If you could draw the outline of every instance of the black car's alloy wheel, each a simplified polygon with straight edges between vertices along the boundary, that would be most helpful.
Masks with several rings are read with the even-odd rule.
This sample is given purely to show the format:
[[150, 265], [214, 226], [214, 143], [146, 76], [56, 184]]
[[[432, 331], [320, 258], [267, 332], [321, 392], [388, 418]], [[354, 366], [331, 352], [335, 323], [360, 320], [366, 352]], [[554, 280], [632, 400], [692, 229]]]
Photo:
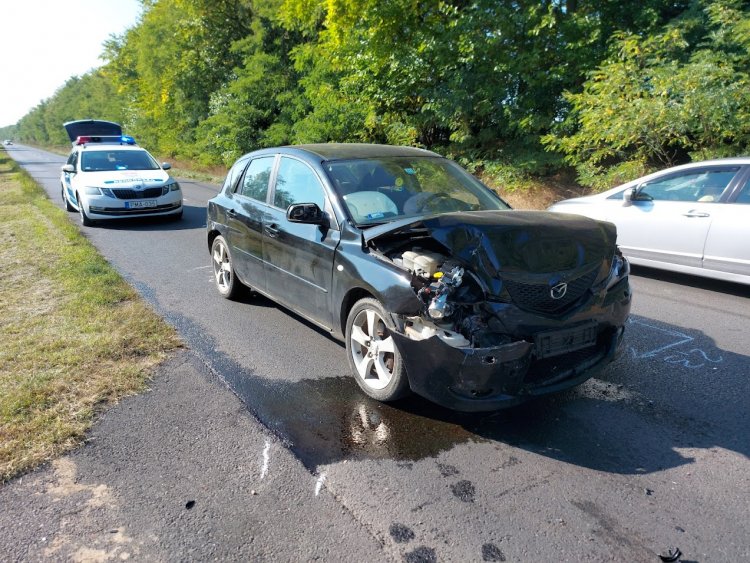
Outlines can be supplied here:
[[368, 396], [381, 401], [390, 401], [398, 399], [409, 393], [408, 380], [402, 358], [390, 333], [395, 327], [391, 317], [377, 299], [365, 298], [357, 302], [349, 313], [346, 326], [346, 342], [348, 359], [357, 383]]
[[224, 298], [231, 299], [235, 298], [238, 294], [241, 288], [241, 283], [236, 278], [231, 255], [228, 245], [225, 239], [219, 235], [214, 240], [212, 244], [211, 253], [215, 284], [219, 292]]

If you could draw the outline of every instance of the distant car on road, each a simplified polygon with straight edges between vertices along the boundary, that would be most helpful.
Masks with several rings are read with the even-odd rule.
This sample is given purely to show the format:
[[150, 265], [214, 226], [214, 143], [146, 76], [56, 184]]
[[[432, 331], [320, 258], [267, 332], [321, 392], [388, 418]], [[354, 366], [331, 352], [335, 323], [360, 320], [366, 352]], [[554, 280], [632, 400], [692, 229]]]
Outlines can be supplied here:
[[698, 162], [672, 168], [640, 178], [599, 194], [562, 201], [550, 207], [549, 211], [578, 214], [612, 222], [617, 226], [619, 247], [632, 264], [641, 265], [750, 285], [750, 158], [732, 158]]
[[585, 218], [541, 212], [513, 211], [503, 200], [453, 162], [427, 150], [379, 145], [322, 144], [264, 149], [241, 157], [232, 167], [219, 194], [208, 202], [207, 242], [218, 292], [227, 299], [235, 297], [243, 284], [275, 300], [345, 341], [351, 372], [364, 393], [380, 401], [392, 401], [412, 391], [449, 408], [467, 411], [493, 410], [582, 383], [610, 363], [620, 347], [631, 301], [627, 262], [616, 249], [614, 225]]
[[12, 145], [13, 143], [13, 141], [9, 139], [5, 139], [3, 143], [5, 145]]
[[166, 173], [171, 166], [167, 163], [159, 164], [146, 150], [137, 146], [133, 137], [123, 136], [119, 124], [98, 120], [80, 120], [63, 124], [74, 145], [60, 176], [62, 197], [68, 211], [78, 211], [82, 224], [88, 226], [99, 220], [160, 216], [167, 216], [178, 220], [183, 214], [182, 193], [179, 184]]

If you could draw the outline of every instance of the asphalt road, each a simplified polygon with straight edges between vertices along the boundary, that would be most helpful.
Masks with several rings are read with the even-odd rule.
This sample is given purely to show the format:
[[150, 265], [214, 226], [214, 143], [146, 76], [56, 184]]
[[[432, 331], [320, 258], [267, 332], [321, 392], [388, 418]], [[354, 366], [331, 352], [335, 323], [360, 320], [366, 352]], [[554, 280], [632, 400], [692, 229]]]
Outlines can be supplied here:
[[[215, 440], [217, 481], [210, 494], [215, 503], [237, 501], [237, 490], [221, 486], [221, 472], [234, 465], [237, 445], [253, 440], [243, 458], [255, 475], [262, 464], [269, 480], [280, 472], [294, 473], [292, 493], [267, 493], [292, 512], [291, 518], [272, 510], [268, 527], [293, 540], [294, 548], [275, 552], [279, 559], [450, 561], [655, 561], [670, 546], [680, 547], [684, 561], [750, 561], [750, 439], [748, 430], [750, 417], [750, 288], [639, 269], [633, 274], [634, 303], [626, 334], [627, 353], [599, 377], [572, 391], [506, 411], [480, 415], [454, 414], [416, 397], [388, 406], [365, 399], [349, 375], [343, 345], [289, 312], [258, 296], [233, 303], [220, 298], [214, 288], [205, 235], [205, 204], [218, 187], [182, 180], [186, 208], [182, 222], [136, 221], [81, 229], [103, 254], [180, 333], [190, 349], [182, 363], [205, 375], [179, 393], [194, 410], [189, 424], [171, 416], [153, 418], [150, 436], [169, 435], [179, 424], [205, 430], [202, 439]], [[59, 173], [64, 157], [16, 144], [7, 151], [38, 180], [61, 207]], [[253, 510], [222, 513], [205, 522], [204, 539], [220, 528], [219, 543], [243, 546], [243, 524], [259, 517]], [[220, 413], [237, 403], [223, 387], [227, 385], [242, 402], [229, 424], [220, 417], [202, 420], [202, 396], [221, 397]], [[112, 473], [124, 479], [115, 494], [128, 496], [128, 476], [141, 470], [125, 458], [111, 458]], [[191, 559], [184, 536], [177, 535], [164, 552], [143, 550], [160, 559]], [[239, 558], [273, 559], [273, 541], [261, 551], [235, 552]], [[175, 397], [160, 390], [158, 378], [150, 401], [157, 410]], [[316, 511], [330, 529], [327, 533], [311, 533]], [[199, 557], [234, 558], [226, 551], [199, 551]], [[108, 414], [93, 433], [106, 440]], [[25, 489], [16, 481], [8, 486], [17, 500]], [[164, 380], [175, 381], [180, 367], [171, 366]], [[144, 502], [140, 519], [157, 509]], [[127, 424], [127, 412], [118, 414], [119, 425]], [[348, 548], [333, 538], [352, 538]], [[124, 523], [133, 534], [138, 527], [132, 522]], [[192, 459], [183, 448], [180, 459]], [[188, 465], [185, 474], [201, 469]]]

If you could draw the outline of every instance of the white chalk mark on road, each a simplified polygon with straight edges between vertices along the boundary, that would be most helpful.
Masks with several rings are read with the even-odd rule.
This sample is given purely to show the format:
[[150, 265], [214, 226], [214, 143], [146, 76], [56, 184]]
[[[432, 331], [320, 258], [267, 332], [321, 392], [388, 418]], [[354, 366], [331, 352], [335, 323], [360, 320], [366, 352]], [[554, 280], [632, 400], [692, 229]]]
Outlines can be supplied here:
[[265, 446], [263, 452], [263, 462], [261, 472], [261, 480], [266, 476], [268, 471], [269, 457], [270, 442], [266, 439]]

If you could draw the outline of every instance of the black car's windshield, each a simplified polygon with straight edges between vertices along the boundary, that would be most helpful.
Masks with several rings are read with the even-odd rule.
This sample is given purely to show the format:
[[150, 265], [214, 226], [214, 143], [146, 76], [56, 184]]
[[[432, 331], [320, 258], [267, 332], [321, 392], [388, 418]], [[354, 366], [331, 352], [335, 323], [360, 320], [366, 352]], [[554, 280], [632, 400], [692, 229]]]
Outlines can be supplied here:
[[335, 188], [356, 224], [363, 225], [373, 225], [399, 218], [426, 214], [461, 211], [500, 210], [509, 208], [502, 200], [452, 161], [437, 157], [384, 157], [328, 162], [325, 166]]
[[81, 170], [88, 172], [101, 171], [132, 170], [155, 170], [160, 168], [157, 162], [144, 150], [99, 150], [84, 152], [81, 157]]

